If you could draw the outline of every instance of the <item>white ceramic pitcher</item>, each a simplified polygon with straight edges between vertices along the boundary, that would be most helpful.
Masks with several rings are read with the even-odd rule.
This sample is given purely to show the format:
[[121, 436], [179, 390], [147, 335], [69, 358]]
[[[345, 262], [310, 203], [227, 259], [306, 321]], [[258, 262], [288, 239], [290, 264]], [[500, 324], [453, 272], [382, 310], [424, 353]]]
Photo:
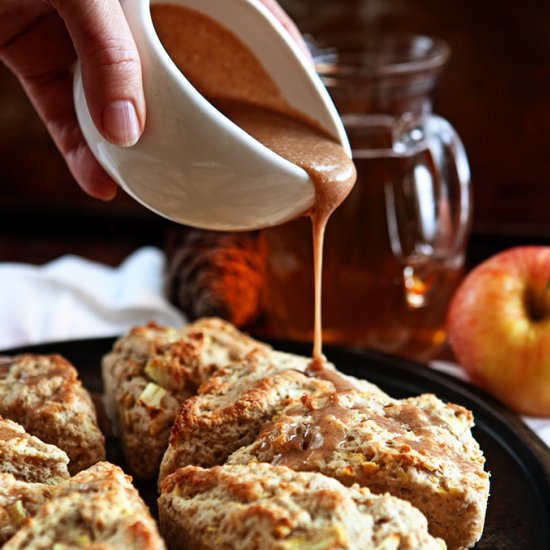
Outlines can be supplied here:
[[116, 146], [106, 141], [96, 129], [88, 112], [79, 66], [75, 70], [74, 93], [77, 115], [85, 137], [92, 151], [102, 166], [125, 191], [156, 213], [182, 224], [214, 230], [247, 230], [276, 225], [300, 215], [312, 206], [314, 198], [313, 184], [304, 170], [279, 156], [255, 140], [216, 109], [196, 90], [175, 65], [163, 47], [154, 29], [150, 9], [152, 3], [169, 3], [190, 8], [205, 14], [234, 33], [256, 56], [280, 90], [290, 106], [315, 121], [344, 146], [345, 150], [351, 155], [345, 132], [331, 100], [310, 62], [277, 19], [257, 0], [122, 0], [122, 6], [138, 48], [142, 64], [147, 115], [144, 133], [136, 145], [126, 148]]

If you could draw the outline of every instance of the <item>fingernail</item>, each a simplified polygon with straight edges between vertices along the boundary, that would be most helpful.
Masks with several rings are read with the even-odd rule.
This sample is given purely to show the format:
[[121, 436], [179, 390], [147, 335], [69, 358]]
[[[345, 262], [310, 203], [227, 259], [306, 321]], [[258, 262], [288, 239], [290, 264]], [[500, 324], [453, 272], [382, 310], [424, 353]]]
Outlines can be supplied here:
[[103, 194], [104, 195], [99, 198], [104, 202], [108, 202], [114, 199], [117, 195], [117, 187], [113, 187], [115, 188], [111, 189]]
[[104, 132], [108, 140], [117, 145], [127, 147], [134, 145], [138, 140], [140, 136], [140, 125], [134, 105], [130, 100], [115, 100], [104, 108], [102, 119], [103, 127]]

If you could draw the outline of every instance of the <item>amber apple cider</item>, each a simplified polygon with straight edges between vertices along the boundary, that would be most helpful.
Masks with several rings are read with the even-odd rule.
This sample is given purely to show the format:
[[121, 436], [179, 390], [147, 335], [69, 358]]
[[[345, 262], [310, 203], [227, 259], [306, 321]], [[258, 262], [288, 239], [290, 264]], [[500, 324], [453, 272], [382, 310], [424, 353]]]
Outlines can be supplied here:
[[[328, 343], [359, 345], [420, 360], [428, 359], [444, 344], [446, 336], [445, 320], [448, 303], [461, 277], [461, 267], [455, 267], [445, 259], [414, 257], [403, 258], [396, 250], [391, 235], [394, 213], [388, 206], [389, 182], [404, 182], [414, 166], [423, 162], [426, 151], [394, 158], [362, 158], [362, 149], [353, 153], [358, 175], [356, 184], [348, 197], [332, 216], [325, 235], [323, 274], [323, 340]], [[269, 331], [284, 338], [310, 340], [311, 334], [313, 305], [311, 227], [307, 220], [299, 219], [264, 232], [267, 259], [265, 293], [265, 316]], [[404, 227], [405, 238], [408, 229]]]

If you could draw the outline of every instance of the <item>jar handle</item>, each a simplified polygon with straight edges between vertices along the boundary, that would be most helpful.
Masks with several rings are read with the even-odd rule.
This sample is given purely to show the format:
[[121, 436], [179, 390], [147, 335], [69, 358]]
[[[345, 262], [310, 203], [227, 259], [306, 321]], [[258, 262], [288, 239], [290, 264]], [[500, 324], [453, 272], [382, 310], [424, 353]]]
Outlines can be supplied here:
[[407, 303], [412, 309], [427, 306], [443, 281], [447, 271], [460, 269], [464, 262], [466, 242], [471, 223], [472, 207], [469, 165], [463, 145], [457, 133], [448, 121], [436, 115], [430, 115], [424, 119], [423, 123], [409, 132], [415, 144], [414, 162], [400, 181], [388, 182], [385, 187], [388, 227], [393, 254], [403, 263], [403, 282]]

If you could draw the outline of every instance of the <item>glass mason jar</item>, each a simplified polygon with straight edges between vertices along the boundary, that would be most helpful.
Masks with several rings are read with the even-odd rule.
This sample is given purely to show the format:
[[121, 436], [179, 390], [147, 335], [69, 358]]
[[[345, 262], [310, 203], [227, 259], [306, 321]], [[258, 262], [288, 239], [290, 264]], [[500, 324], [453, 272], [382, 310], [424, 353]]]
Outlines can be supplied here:
[[[358, 174], [357, 182], [351, 194], [329, 221], [325, 239], [323, 279], [323, 336], [325, 342], [367, 347], [419, 360], [426, 360], [440, 348], [446, 339], [445, 320], [449, 301], [461, 277], [471, 218], [471, 199], [469, 166], [462, 143], [450, 123], [432, 112], [431, 94], [450, 53], [446, 43], [430, 37], [390, 35], [335, 50], [325, 50], [316, 55], [317, 69], [341, 115], [349, 137]], [[271, 336], [310, 341], [313, 327], [313, 290], [311, 225], [308, 219], [299, 219], [262, 232], [267, 257], [264, 312], [266, 328]]]

